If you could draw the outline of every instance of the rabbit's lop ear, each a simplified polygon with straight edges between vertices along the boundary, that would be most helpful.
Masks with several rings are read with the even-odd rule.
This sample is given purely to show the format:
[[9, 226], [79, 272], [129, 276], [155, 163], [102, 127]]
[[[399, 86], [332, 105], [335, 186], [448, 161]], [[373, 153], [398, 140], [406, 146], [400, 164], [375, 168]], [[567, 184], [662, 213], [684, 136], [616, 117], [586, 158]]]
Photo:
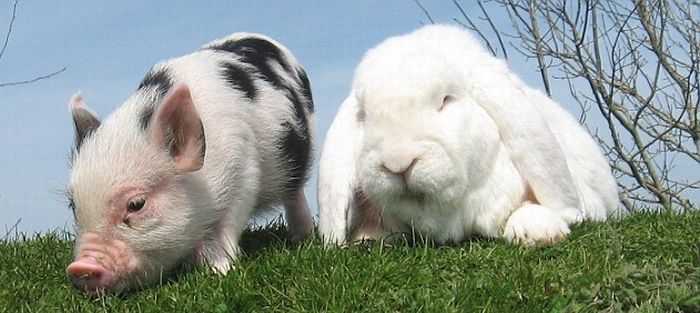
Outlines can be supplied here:
[[504, 88], [499, 84], [492, 84], [477, 92], [478, 104], [491, 116], [498, 128], [505, 146], [509, 153], [516, 168], [531, 188], [537, 201], [541, 204], [556, 210], [564, 217], [573, 219], [577, 218], [582, 206], [577, 189], [567, 164], [566, 158], [561, 146], [550, 129], [548, 123], [538, 110], [536, 101], [552, 101], [547, 97], [536, 91], [536, 97], [526, 93], [527, 87], [515, 77], [511, 76], [508, 81], [502, 83], [511, 84], [510, 88]]
[[326, 244], [344, 244], [347, 238], [351, 222], [357, 208], [355, 196], [355, 190], [358, 186], [357, 167], [357, 160], [362, 138], [362, 130], [357, 122], [358, 104], [355, 95], [351, 93], [341, 106], [337, 115], [328, 131], [319, 163], [318, 183], [319, 231]]

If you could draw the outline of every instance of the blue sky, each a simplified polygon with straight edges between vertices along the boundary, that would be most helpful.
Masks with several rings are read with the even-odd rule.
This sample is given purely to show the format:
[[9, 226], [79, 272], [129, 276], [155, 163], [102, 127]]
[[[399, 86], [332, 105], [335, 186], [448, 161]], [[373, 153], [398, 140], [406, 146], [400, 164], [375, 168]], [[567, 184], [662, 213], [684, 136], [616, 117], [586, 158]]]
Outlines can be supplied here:
[[[20, 1], [10, 43], [0, 63], [0, 83], [30, 79], [65, 67], [66, 71], [50, 79], [27, 85], [0, 87], [0, 238], [19, 220], [18, 231], [31, 233], [72, 226], [72, 216], [61, 193], [68, 181], [68, 158], [73, 140], [72, 122], [68, 110], [68, 102], [72, 94], [81, 89], [89, 106], [102, 117], [106, 116], [133, 92], [144, 74], [157, 60], [186, 54], [214, 39], [239, 31], [263, 33], [276, 39], [288, 47], [305, 67], [311, 81], [316, 109], [316, 151], [320, 150], [327, 129], [338, 107], [348, 93], [354, 69], [365, 51], [391, 36], [406, 33], [429, 21], [414, 1], [390, 1], [354, 0], [350, 1], [29, 1]], [[449, 23], [460, 15], [451, 0], [422, 1], [437, 22]], [[519, 62], [515, 69], [530, 85], [540, 88], [534, 63]], [[11, 16], [12, 0], [0, 3], [0, 34], [4, 35]], [[315, 180], [313, 176], [306, 188], [312, 211], [316, 215]], [[466, 11], [473, 11], [474, 1], [461, 1]], [[496, 20], [507, 24], [507, 17], [495, 15]]]

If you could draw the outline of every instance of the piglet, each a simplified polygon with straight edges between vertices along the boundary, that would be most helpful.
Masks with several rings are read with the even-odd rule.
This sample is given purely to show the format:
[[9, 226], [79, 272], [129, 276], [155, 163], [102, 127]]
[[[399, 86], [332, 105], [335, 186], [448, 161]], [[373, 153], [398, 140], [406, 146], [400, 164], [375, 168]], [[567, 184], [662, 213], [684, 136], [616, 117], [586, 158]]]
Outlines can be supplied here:
[[293, 239], [302, 239], [312, 232], [313, 225], [303, 190], [312, 161], [313, 102], [307, 75], [290, 51], [275, 40], [258, 34], [237, 33], [205, 45], [194, 53], [158, 63], [147, 74], [131, 97], [105, 120], [101, 122], [77, 93], [69, 103], [77, 134], [71, 161], [70, 183], [67, 192], [75, 218], [77, 236], [74, 261], [67, 267], [67, 274], [78, 289], [90, 292], [116, 292], [140, 288], [154, 283], [183, 264], [204, 263], [223, 275], [229, 271], [237, 254], [240, 236], [251, 216], [264, 209], [282, 205], [285, 209], [289, 230]]

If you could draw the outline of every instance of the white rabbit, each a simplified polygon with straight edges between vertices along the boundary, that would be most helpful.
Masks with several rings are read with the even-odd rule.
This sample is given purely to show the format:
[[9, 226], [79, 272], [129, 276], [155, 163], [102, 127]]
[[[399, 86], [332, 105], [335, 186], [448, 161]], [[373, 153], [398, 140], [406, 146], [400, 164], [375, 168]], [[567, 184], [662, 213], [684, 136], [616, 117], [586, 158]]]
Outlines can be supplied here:
[[617, 209], [618, 201], [617, 188], [609, 166], [595, 142], [570, 114], [542, 93], [527, 86], [510, 71], [504, 62], [489, 55], [469, 33], [453, 26], [434, 25], [424, 27], [410, 34], [389, 39], [367, 53], [356, 71], [353, 87], [328, 132], [320, 162], [318, 190], [320, 232], [326, 242], [341, 244], [353, 239], [376, 238], [392, 232], [413, 231], [439, 242], [460, 241], [474, 234], [501, 238], [524, 245], [546, 245], [566, 239], [570, 225], [585, 218], [604, 220]]

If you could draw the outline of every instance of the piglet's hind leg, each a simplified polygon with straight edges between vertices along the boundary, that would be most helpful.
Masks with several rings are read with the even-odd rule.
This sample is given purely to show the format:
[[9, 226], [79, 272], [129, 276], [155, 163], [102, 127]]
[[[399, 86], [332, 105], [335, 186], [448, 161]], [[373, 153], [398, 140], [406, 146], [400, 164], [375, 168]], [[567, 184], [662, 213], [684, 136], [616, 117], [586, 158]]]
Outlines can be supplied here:
[[285, 215], [288, 226], [288, 230], [292, 241], [299, 241], [309, 236], [313, 233], [313, 221], [311, 215], [303, 189], [299, 189], [290, 200], [285, 203]]

